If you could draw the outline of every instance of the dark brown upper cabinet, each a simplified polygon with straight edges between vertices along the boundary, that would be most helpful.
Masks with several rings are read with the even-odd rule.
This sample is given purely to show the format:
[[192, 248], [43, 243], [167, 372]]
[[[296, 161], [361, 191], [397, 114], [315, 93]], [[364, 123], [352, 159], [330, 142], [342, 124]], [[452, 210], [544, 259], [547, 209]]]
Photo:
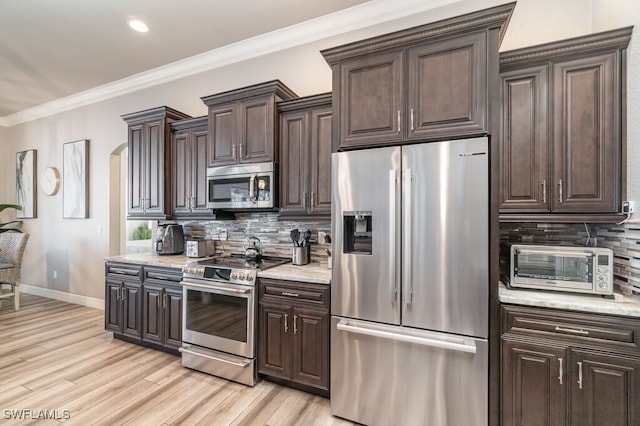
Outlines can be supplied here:
[[496, 73], [498, 48], [505, 25], [514, 7], [513, 3], [398, 32], [323, 51], [323, 55], [333, 69], [334, 151], [413, 142], [491, 134], [489, 105], [495, 79], [489, 77], [490, 72]]
[[225, 92], [201, 98], [209, 109], [208, 117], [209, 139], [208, 163], [210, 167], [243, 163], [250, 163], [276, 161], [278, 157], [277, 134], [278, 126], [276, 110], [276, 102], [298, 97], [295, 93], [280, 81], [275, 80], [239, 89]]
[[625, 195], [625, 121], [626, 50], [632, 31], [630, 27], [502, 53], [500, 57], [502, 110], [500, 167], [501, 175], [500, 221], [603, 222], [619, 220], [622, 199]]
[[331, 171], [332, 125], [331, 93], [284, 101], [277, 104], [280, 118], [280, 195], [281, 217], [318, 215], [328, 217], [331, 213]]
[[207, 181], [208, 153], [208, 119], [206, 116], [197, 118], [177, 121], [171, 125], [172, 134], [171, 143], [171, 165], [172, 169], [171, 192], [172, 216], [177, 217], [201, 217], [206, 218], [213, 217], [212, 210], [207, 207]]
[[139, 112], [123, 115], [123, 119], [128, 125], [128, 203], [127, 217], [131, 219], [139, 218], [150, 219], [166, 219], [169, 214], [168, 210], [169, 187], [166, 183], [170, 177], [170, 151], [169, 143], [171, 136], [169, 125], [174, 121], [189, 118], [189, 116], [173, 109], [164, 106]]

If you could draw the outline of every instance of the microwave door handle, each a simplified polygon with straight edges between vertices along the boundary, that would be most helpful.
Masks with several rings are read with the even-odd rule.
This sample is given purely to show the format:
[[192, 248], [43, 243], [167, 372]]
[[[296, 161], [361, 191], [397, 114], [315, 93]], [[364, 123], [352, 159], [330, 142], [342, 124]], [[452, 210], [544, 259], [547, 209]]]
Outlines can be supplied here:
[[250, 177], [250, 186], [249, 191], [250, 201], [255, 204], [257, 200], [257, 184], [256, 186], [257, 180], [257, 174], [252, 174]]

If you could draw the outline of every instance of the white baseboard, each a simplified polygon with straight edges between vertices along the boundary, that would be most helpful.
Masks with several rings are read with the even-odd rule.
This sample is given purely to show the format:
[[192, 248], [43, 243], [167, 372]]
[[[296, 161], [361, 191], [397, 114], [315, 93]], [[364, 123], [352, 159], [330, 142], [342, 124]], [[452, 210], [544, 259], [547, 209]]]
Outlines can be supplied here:
[[24, 284], [20, 284], [19, 288], [21, 293], [26, 293], [49, 298], [62, 301], [98, 309], [104, 310], [104, 300], [60, 291]]

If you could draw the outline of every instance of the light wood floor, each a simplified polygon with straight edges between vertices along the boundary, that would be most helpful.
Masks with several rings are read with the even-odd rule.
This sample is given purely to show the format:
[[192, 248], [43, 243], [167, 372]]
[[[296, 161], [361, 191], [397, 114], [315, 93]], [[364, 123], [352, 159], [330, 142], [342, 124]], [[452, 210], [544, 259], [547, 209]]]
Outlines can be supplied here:
[[[133, 425], [315, 425], [352, 424], [331, 416], [329, 400], [262, 380], [252, 388], [181, 367], [180, 357], [112, 339], [112, 334], [104, 331], [103, 311], [26, 294], [21, 297], [21, 310], [13, 312], [12, 302], [4, 301], [0, 309], [0, 423], [4, 424]], [[33, 418], [48, 415], [46, 420]]]

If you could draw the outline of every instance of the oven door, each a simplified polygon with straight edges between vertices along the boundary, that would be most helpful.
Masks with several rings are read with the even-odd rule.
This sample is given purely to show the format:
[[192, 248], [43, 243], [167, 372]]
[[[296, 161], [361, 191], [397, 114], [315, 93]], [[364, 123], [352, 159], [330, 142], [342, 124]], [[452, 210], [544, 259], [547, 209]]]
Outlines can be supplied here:
[[571, 248], [556, 249], [526, 248], [515, 248], [512, 252], [512, 261], [511, 282], [522, 286], [531, 285], [538, 288], [551, 287], [549, 288], [568, 289], [593, 290], [593, 277], [595, 253], [589, 251], [571, 250]]
[[211, 281], [188, 279], [183, 279], [183, 342], [248, 358], [255, 358], [254, 324], [255, 316], [255, 287], [236, 285]]
[[207, 174], [208, 207], [214, 209], [264, 209], [273, 207], [275, 195], [274, 167], [272, 163], [266, 163], [243, 166], [209, 168]]

